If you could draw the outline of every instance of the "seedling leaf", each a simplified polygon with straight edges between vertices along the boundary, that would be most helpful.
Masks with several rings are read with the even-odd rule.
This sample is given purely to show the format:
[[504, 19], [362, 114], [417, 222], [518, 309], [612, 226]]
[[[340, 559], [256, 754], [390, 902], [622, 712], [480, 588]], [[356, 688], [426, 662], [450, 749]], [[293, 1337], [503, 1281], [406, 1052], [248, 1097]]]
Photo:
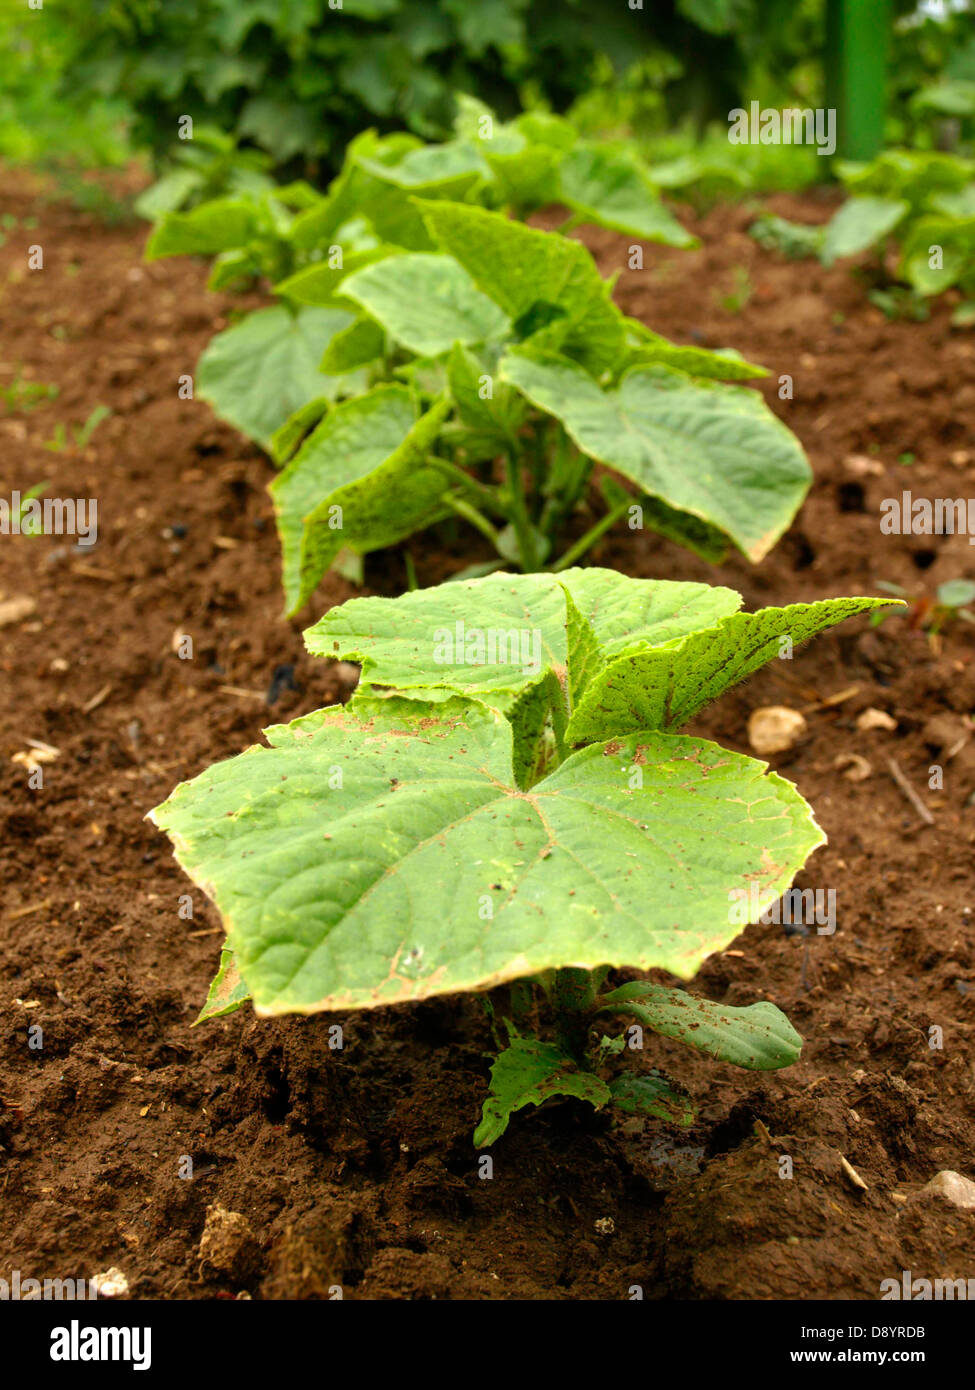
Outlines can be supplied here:
[[644, 1114], [685, 1128], [693, 1123], [696, 1114], [690, 1102], [674, 1088], [667, 1078], [658, 1072], [653, 1071], [646, 1074], [624, 1072], [610, 1084], [611, 1102], [614, 1108], [629, 1114]]
[[554, 1096], [573, 1097], [587, 1101], [599, 1110], [611, 1099], [610, 1087], [593, 1073], [580, 1070], [577, 1063], [557, 1045], [514, 1034], [509, 1046], [500, 1053], [491, 1068], [490, 1094], [483, 1104], [482, 1119], [474, 1134], [474, 1147], [489, 1148], [506, 1132], [511, 1115], [529, 1104], [539, 1106]]
[[211, 984], [206, 1002], [194, 1024], [199, 1024], [234, 1012], [250, 1000], [250, 994], [238, 972], [233, 952], [225, 948], [221, 952], [220, 963], [218, 972]]
[[656, 1032], [678, 1040], [736, 1066], [752, 1069], [775, 1069], [790, 1065], [798, 1059], [802, 1041], [784, 1014], [774, 1005], [765, 1001], [745, 1007], [726, 1006], [692, 996], [685, 991], [643, 982], [633, 982], [604, 995], [597, 1002], [598, 1011], [631, 1015]]

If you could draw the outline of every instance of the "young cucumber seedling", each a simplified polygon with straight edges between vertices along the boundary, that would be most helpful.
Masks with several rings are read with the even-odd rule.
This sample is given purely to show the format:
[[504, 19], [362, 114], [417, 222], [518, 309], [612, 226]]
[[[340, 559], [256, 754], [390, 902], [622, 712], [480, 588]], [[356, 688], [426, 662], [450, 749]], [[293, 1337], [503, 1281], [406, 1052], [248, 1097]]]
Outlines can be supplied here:
[[[321, 366], [330, 380], [365, 371], [368, 386], [345, 402], [312, 401], [276, 431], [270, 446], [282, 470], [271, 486], [281, 541], [287, 610], [296, 613], [343, 551], [360, 555], [395, 544], [450, 517], [475, 526], [497, 553], [479, 571], [515, 566], [526, 572], [562, 571], [577, 563], [610, 527], [622, 521], [660, 532], [713, 560], [731, 543], [754, 562], [764, 557], [788, 526], [808, 489], [811, 473], [800, 443], [754, 390], [734, 384], [768, 373], [733, 353], [676, 346], [620, 312], [588, 251], [579, 242], [524, 226], [492, 211], [441, 200], [415, 202], [434, 249], [415, 253], [390, 249], [360, 268], [332, 273], [331, 302], [317, 313], [347, 313], [347, 325], [328, 344]], [[566, 532], [582, 518], [579, 537], [566, 545]]]
[[[737, 592], [701, 584], [638, 580], [593, 567], [551, 575], [497, 575], [383, 599], [357, 598], [329, 611], [305, 636], [312, 654], [360, 661], [361, 681], [353, 699], [266, 730], [267, 741], [182, 783], [150, 817], [171, 836], [179, 863], [218, 905], [228, 935], [220, 969], [201, 1019], [228, 1013], [249, 999], [260, 1016], [360, 1009], [510, 985], [509, 1043], [495, 1062], [477, 1144], [497, 1140], [513, 1111], [559, 1094], [680, 1119], [688, 1108], [659, 1075], [603, 1078], [620, 1043], [608, 1038], [594, 1048], [591, 1025], [621, 1016], [743, 1067], [780, 1067], [796, 1059], [801, 1039], [770, 1002], [733, 1009], [641, 980], [606, 990], [608, 968], [658, 969], [685, 980], [740, 932], [742, 899], [761, 911], [779, 897], [824, 836], [796, 788], [761, 762], [677, 731], [707, 703], [780, 653], [784, 637], [795, 646], [821, 630], [891, 600], [850, 597], [743, 614]], [[548, 997], [554, 1024], [550, 1041], [523, 1034], [535, 985]]]

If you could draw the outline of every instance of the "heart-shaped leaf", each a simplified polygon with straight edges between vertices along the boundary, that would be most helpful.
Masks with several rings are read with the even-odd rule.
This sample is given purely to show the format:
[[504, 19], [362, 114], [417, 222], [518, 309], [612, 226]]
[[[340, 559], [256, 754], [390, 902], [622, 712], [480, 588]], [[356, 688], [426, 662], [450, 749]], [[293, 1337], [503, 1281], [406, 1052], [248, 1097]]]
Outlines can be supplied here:
[[578, 242], [533, 229], [484, 209], [439, 200], [417, 204], [435, 241], [466, 269], [477, 287], [496, 302], [513, 321], [520, 320], [538, 305], [554, 306], [562, 316], [559, 339], [563, 353], [577, 358], [587, 370], [597, 374], [616, 365], [625, 348], [625, 320], [610, 298], [609, 291], [588, 251]]
[[318, 369], [323, 349], [331, 337], [352, 323], [354, 315], [338, 309], [306, 308], [295, 313], [282, 305], [254, 311], [241, 322], [215, 335], [202, 355], [197, 367], [197, 395], [211, 405], [216, 414], [267, 449], [273, 434], [296, 411], [319, 396], [335, 399], [358, 384], [354, 378], [324, 377]]
[[798, 1059], [802, 1041], [784, 1014], [775, 1006], [765, 1001], [745, 1007], [726, 1006], [692, 996], [685, 991], [643, 982], [633, 982], [604, 995], [597, 1002], [597, 1011], [632, 1015], [654, 1031], [683, 1042], [731, 1064], [748, 1069], [775, 1069], [790, 1065]]
[[520, 350], [505, 355], [500, 368], [502, 378], [518, 387], [534, 405], [559, 419], [582, 452], [612, 467], [648, 493], [719, 528], [753, 562], [762, 559], [787, 528], [808, 490], [812, 474], [799, 442], [753, 390], [696, 380], [661, 364], [629, 370], [616, 391], [603, 390], [582, 368], [555, 354]]
[[526, 792], [514, 783], [512, 727], [500, 714], [474, 702], [454, 701], [439, 706], [357, 697], [349, 706], [330, 708], [266, 731], [271, 747], [254, 747], [179, 786], [151, 818], [171, 836], [180, 864], [218, 904], [241, 977], [261, 1015], [374, 1006], [491, 986], [556, 968], [626, 965], [691, 977], [709, 954], [727, 945], [741, 929], [729, 911], [730, 895], [747, 887], [761, 907], [780, 897], [807, 856], [824, 838], [797, 790], [758, 762], [697, 739], [653, 733], [628, 735], [575, 753]]
[[909, 205], [902, 200], [865, 196], [851, 198], [840, 207], [826, 226], [821, 253], [823, 264], [830, 265], [837, 259], [858, 254], [874, 245], [891, 232], [909, 210]]
[[442, 401], [417, 421], [409, 390], [397, 385], [383, 385], [331, 409], [268, 489], [273, 496], [283, 555], [283, 576], [288, 612], [297, 611], [343, 547], [361, 553], [395, 543], [446, 513], [439, 500], [446, 488], [443, 472], [424, 463], [448, 407]]
[[497, 304], [478, 289], [464, 267], [446, 255], [417, 253], [391, 256], [350, 274], [341, 284], [341, 295], [361, 306], [397, 341], [418, 355], [436, 356], [450, 350], [455, 342], [470, 344], [502, 336], [511, 325]]
[[580, 144], [565, 156], [560, 167], [561, 200], [586, 221], [652, 242], [681, 247], [692, 247], [700, 244], [662, 204], [651, 181], [634, 160], [626, 155], [597, 144]]

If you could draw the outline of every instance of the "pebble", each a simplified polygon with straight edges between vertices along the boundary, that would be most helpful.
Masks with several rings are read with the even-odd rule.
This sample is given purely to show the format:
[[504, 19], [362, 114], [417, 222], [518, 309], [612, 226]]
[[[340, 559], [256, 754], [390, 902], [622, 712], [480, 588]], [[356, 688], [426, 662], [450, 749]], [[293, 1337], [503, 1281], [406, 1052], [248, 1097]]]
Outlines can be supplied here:
[[748, 723], [748, 740], [753, 750], [760, 754], [769, 754], [788, 750], [806, 732], [807, 724], [802, 714], [786, 706], [767, 706], [753, 710]]
[[968, 1178], [952, 1170], [941, 1170], [924, 1186], [923, 1192], [942, 1196], [959, 1208], [975, 1209], [975, 1182]]
[[897, 720], [887, 712], [874, 707], [868, 707], [857, 717], [856, 724], [858, 731], [866, 732], [876, 729], [891, 731], [897, 729]]
[[260, 1252], [259, 1243], [245, 1217], [239, 1213], [227, 1210], [218, 1204], [212, 1204], [207, 1209], [205, 1226], [199, 1247], [199, 1258], [216, 1271], [241, 1281], [246, 1280], [255, 1268]]

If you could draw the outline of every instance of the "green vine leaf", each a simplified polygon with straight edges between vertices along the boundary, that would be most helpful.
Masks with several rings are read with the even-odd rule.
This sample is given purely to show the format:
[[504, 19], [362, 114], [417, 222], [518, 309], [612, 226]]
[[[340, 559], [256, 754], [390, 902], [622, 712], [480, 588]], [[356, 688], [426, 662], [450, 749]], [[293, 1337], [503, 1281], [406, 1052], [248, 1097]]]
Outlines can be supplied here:
[[382, 385], [329, 411], [288, 465], [270, 485], [282, 547], [283, 579], [288, 613], [298, 610], [344, 547], [361, 554], [400, 541], [417, 529], [447, 513], [440, 500], [446, 488], [443, 473], [424, 462], [447, 411], [443, 401], [417, 420], [410, 391], [400, 385]]
[[635, 981], [606, 994], [597, 1000], [597, 1012], [631, 1015], [654, 1031], [685, 1043], [721, 1060], [743, 1068], [766, 1070], [792, 1065], [799, 1057], [802, 1040], [785, 1015], [774, 1005], [766, 1001], [742, 1008], [722, 1005], [690, 995], [686, 991]]
[[627, 1114], [641, 1114], [686, 1128], [694, 1122], [696, 1112], [688, 1099], [675, 1089], [667, 1077], [655, 1070], [645, 1074], [626, 1072], [615, 1079], [610, 1086], [613, 1107]]
[[360, 383], [351, 378], [329, 378], [322, 375], [318, 367], [325, 343], [354, 320], [352, 314], [336, 309], [306, 308], [295, 313], [281, 305], [252, 312], [241, 322], [215, 335], [202, 355], [197, 368], [196, 394], [210, 404], [217, 415], [269, 450], [273, 434], [297, 411], [322, 395], [334, 399]]
[[585, 221], [652, 242], [687, 248], [700, 244], [661, 203], [651, 180], [634, 159], [598, 144], [578, 144], [563, 159], [560, 168], [561, 200]]
[[239, 974], [233, 952], [223, 947], [218, 972], [211, 983], [206, 1002], [194, 1024], [199, 1024], [215, 1018], [229, 1015], [250, 1001], [250, 994]]
[[753, 562], [763, 558], [789, 526], [808, 489], [812, 474], [799, 442], [753, 390], [693, 379], [660, 363], [628, 370], [617, 390], [605, 391], [581, 368], [557, 354], [521, 349], [507, 353], [500, 366], [502, 379], [515, 385], [534, 405], [557, 418], [583, 453], [615, 469], [645, 492], [720, 529]]
[[489, 1148], [506, 1132], [511, 1115], [528, 1105], [540, 1106], [554, 1096], [573, 1097], [589, 1102], [598, 1110], [611, 1099], [610, 1088], [593, 1073], [580, 1070], [577, 1063], [557, 1045], [518, 1035], [509, 1025], [512, 1036], [510, 1045], [501, 1052], [492, 1065], [489, 1095], [483, 1104], [482, 1119], [474, 1134], [474, 1147]]
[[455, 342], [470, 344], [504, 336], [511, 324], [498, 305], [479, 290], [463, 266], [444, 254], [415, 254], [394, 255], [352, 273], [341, 283], [341, 296], [359, 305], [398, 342], [417, 355], [435, 357], [450, 350]]
[[417, 204], [435, 241], [468, 271], [475, 285], [516, 322], [540, 305], [553, 306], [561, 315], [559, 338], [563, 352], [578, 359], [588, 371], [597, 374], [616, 365], [625, 349], [625, 319], [610, 298], [610, 287], [603, 281], [588, 251], [578, 242], [539, 231], [480, 208], [441, 201], [430, 201]]
[[843, 598], [722, 616], [712, 626], [659, 646], [623, 653], [608, 662], [586, 688], [573, 711], [566, 736], [570, 743], [584, 742], [639, 728], [680, 729], [709, 702], [783, 653], [789, 654], [807, 639], [855, 615], [889, 605], [890, 600], [869, 598]]
[[661, 969], [689, 979], [708, 955], [726, 946], [741, 929], [729, 911], [730, 895], [749, 887], [762, 907], [781, 896], [806, 858], [825, 839], [797, 790], [756, 761], [701, 740], [655, 733], [631, 735], [579, 751], [526, 792], [515, 784], [512, 727], [499, 713], [477, 703], [454, 701], [438, 706], [359, 696], [347, 707], [333, 707], [266, 731], [271, 747], [255, 747], [179, 786], [151, 818], [169, 834], [184, 870], [218, 905], [240, 973], [261, 1015], [377, 1006], [495, 985], [568, 965], [589, 969], [608, 964]]
[[638, 730], [677, 730], [711, 700], [770, 661], [819, 632], [858, 613], [890, 604], [891, 599], [849, 598], [737, 614], [742, 598], [731, 589], [690, 583], [630, 579], [614, 571], [594, 567], [537, 575], [498, 574], [403, 595], [396, 600], [362, 597], [332, 610], [304, 634], [312, 654], [360, 662], [363, 667], [360, 688], [395, 692], [432, 702], [463, 693], [507, 712], [519, 695], [553, 675], [562, 689], [567, 743], [578, 744]]

